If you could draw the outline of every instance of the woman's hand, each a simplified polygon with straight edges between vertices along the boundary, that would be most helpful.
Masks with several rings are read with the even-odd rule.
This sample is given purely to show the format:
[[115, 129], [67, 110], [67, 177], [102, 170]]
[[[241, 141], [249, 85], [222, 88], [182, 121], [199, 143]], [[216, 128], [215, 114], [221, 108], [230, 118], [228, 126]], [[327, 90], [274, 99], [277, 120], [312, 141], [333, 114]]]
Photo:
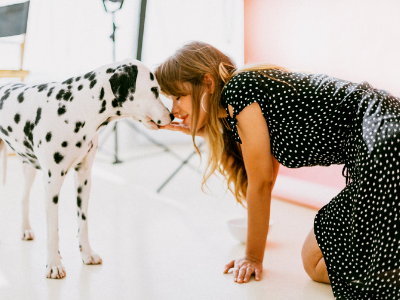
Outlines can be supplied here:
[[[158, 127], [161, 129], [165, 129], [173, 131], [179, 131], [185, 134], [190, 135], [191, 135], [191, 131], [189, 127], [189, 126], [179, 122], [171, 122], [170, 124], [163, 126]], [[204, 129], [202, 128], [196, 132], [196, 136], [204, 137]]]
[[229, 269], [233, 268], [234, 281], [240, 283], [244, 283], [249, 282], [251, 275], [255, 274], [255, 280], [259, 282], [263, 268], [262, 262], [251, 259], [246, 257], [241, 259], [232, 261], [225, 266], [224, 274], [226, 274], [229, 270]]

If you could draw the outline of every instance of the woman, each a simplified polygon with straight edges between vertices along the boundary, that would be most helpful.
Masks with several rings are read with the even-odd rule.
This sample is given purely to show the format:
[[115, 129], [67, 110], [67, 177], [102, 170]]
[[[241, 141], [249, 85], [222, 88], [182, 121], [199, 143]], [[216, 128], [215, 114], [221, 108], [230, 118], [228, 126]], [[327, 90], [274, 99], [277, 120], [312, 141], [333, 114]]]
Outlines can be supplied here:
[[172, 113], [183, 121], [162, 128], [180, 131], [195, 136], [202, 136], [207, 141], [209, 156], [203, 183], [216, 171], [222, 173], [238, 202], [246, 201], [248, 210], [248, 234], [245, 257], [231, 262], [225, 266], [225, 272], [234, 267], [234, 280], [239, 283], [248, 282], [252, 274], [259, 281], [261, 272], [269, 221], [271, 194], [280, 164], [293, 168], [318, 165], [345, 164], [347, 184], [344, 190], [317, 213], [313, 228], [305, 241], [302, 251], [302, 257], [305, 270], [313, 280], [331, 284], [336, 299], [400, 299], [399, 265], [400, 261], [400, 203], [398, 196], [400, 189], [400, 106], [398, 100], [385, 91], [373, 89], [367, 82], [356, 84], [323, 75], [296, 73], [271, 65], [263, 65], [237, 70], [232, 60], [214, 47], [203, 42], [192, 42], [178, 50], [155, 70], [155, 74], [163, 93], [173, 99]]

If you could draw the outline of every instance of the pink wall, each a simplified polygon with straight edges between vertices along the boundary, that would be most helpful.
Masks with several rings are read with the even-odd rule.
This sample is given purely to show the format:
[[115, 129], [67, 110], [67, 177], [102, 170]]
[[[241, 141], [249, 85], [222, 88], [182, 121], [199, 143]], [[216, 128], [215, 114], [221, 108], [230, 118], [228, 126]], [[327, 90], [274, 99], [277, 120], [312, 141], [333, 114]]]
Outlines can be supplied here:
[[[400, 96], [400, 1], [396, 0], [377, 1], [373, 0], [337, 0], [333, 1], [315, 0], [244, 0], [244, 15], [245, 63], [266, 62], [283, 66], [294, 71], [303, 71], [328, 74], [332, 76], [356, 82], [367, 81], [375, 87], [387, 90], [396, 96]], [[341, 166], [334, 166], [327, 168], [320, 167], [292, 170], [281, 168], [280, 175], [296, 177], [340, 189], [344, 186], [345, 181], [341, 175]], [[321, 202], [326, 202], [330, 199], [325, 199]]]
[[317, 73], [324, 73], [337, 77], [357, 82], [366, 80], [376, 87], [387, 90], [400, 98], [400, 1], [396, 0], [377, 1], [373, 0], [337, 0], [333, 1], [315, 0], [244, 0], [245, 8], [245, 63], [266, 62], [280, 65], [296, 71], [307, 71]]

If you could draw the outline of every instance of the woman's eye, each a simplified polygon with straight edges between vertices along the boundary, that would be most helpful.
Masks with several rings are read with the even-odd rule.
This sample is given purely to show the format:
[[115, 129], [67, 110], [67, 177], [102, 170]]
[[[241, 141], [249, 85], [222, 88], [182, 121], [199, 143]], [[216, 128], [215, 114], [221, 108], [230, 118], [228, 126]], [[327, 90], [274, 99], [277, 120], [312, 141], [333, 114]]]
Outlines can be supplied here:
[[180, 97], [180, 96], [175, 99], [178, 101], [179, 101]]

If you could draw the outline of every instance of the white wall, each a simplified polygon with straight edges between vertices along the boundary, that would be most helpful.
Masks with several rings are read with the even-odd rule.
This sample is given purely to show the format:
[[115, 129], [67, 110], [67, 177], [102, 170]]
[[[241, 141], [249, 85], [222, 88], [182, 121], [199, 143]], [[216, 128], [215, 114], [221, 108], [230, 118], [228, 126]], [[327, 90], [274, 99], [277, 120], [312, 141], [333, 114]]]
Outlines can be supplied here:
[[[25, 82], [32, 83], [61, 80], [85, 72], [112, 61], [112, 46], [110, 36], [112, 30], [111, 15], [105, 12], [101, 0], [31, 0], [24, 68], [32, 72]], [[200, 40], [213, 44], [231, 56], [239, 64], [243, 64], [243, 0], [167, 0], [148, 0], [142, 61], [152, 68], [160, 63], [176, 49], [186, 42], [192, 40]], [[136, 53], [140, 6], [140, 0], [125, 0], [122, 10], [116, 13], [117, 60], [122, 60], [128, 57], [136, 57]], [[17, 46], [0, 46], [0, 68], [18, 68], [19, 50]], [[146, 139], [121, 125], [121, 149], [129, 148], [137, 144], [146, 143]], [[162, 142], [190, 142], [190, 138], [179, 133], [166, 131], [150, 132], [140, 125], [143, 130], [153, 135]], [[171, 106], [170, 100], [165, 100], [166, 105]], [[0, 0], [0, 4], [5, 1], [12, 2], [12, 0]]]

